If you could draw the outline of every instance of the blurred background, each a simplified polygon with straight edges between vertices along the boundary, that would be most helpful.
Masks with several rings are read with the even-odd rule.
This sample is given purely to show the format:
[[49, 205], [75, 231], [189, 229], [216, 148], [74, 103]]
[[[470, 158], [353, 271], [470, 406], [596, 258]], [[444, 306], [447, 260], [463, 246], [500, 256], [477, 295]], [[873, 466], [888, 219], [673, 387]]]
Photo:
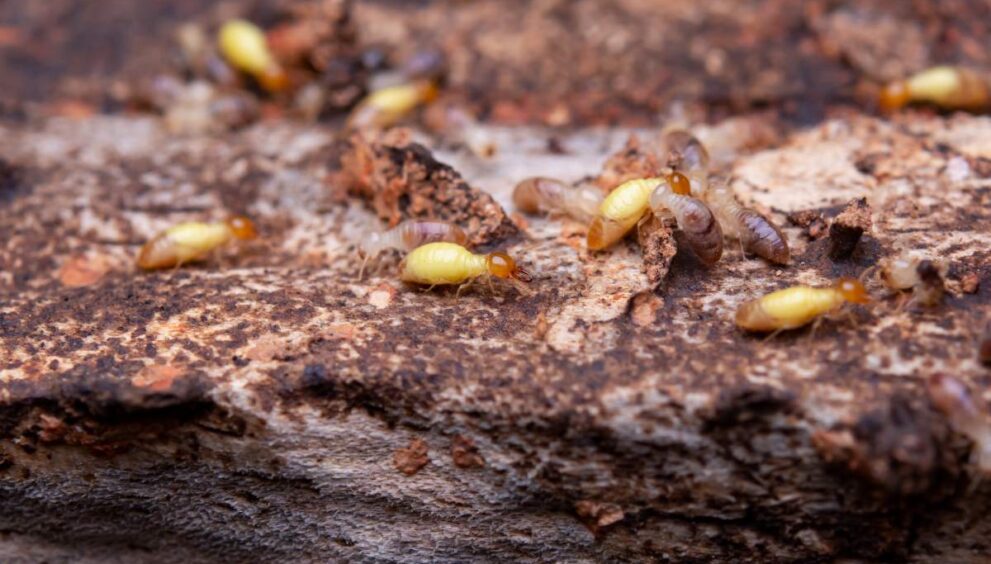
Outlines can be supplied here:
[[[0, 3], [0, 64], [4, 78], [0, 101], [6, 117], [39, 113], [83, 116], [95, 112], [149, 111], [167, 113], [189, 83], [200, 80], [211, 87], [210, 96], [235, 93], [238, 101], [219, 104], [221, 127], [235, 127], [247, 121], [283, 116], [330, 121], [341, 118], [375, 85], [427, 74], [439, 81], [441, 110], [418, 118], [437, 128], [452, 115], [506, 124], [585, 125], [649, 125], [675, 114], [702, 121], [760, 108], [773, 108], [782, 118], [804, 124], [818, 121], [834, 107], [854, 104], [871, 109], [879, 84], [938, 63], [960, 64], [985, 71], [989, 66], [987, 42], [991, 2], [984, 0], [807, 0], [609, 0], [415, 0], [254, 0], [215, 2], [190, 0], [48, 0], [41, 2], [9, 0]], [[210, 67], [217, 29], [232, 18], [245, 18], [264, 30], [274, 54], [289, 72], [290, 86], [275, 93], [222, 75], [225, 71]]]

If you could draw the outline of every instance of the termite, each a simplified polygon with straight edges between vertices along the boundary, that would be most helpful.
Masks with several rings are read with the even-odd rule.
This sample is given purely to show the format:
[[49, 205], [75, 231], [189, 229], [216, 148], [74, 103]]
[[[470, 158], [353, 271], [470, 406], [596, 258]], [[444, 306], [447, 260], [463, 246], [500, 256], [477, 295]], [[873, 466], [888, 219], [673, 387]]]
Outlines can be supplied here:
[[214, 251], [234, 240], [248, 240], [256, 237], [256, 231], [251, 219], [237, 215], [222, 222], [207, 223], [203, 222], [186, 222], [178, 224], [157, 235], [146, 243], [142, 248], [137, 259], [137, 264], [140, 268], [149, 270], [165, 268], [178, 267], [184, 264], [205, 259]]
[[458, 226], [445, 222], [433, 221], [407, 220], [402, 222], [393, 228], [381, 233], [371, 233], [359, 243], [358, 248], [364, 258], [359, 276], [361, 278], [368, 260], [373, 257], [388, 249], [395, 249], [403, 251], [411, 251], [420, 246], [434, 242], [451, 242], [462, 246], [466, 244], [468, 238], [466, 233]]
[[622, 239], [640, 220], [650, 208], [650, 197], [655, 188], [665, 180], [661, 177], [628, 180], [617, 187], [605, 197], [589, 227], [587, 237], [587, 247], [591, 250], [601, 250], [607, 248]]
[[846, 303], [866, 304], [870, 302], [870, 297], [862, 283], [858, 280], [850, 278], [839, 278], [832, 287], [820, 288], [804, 286], [796, 286], [773, 292], [762, 297], [745, 302], [737, 309], [735, 320], [737, 326], [748, 331], [767, 332], [799, 328], [826, 314], [836, 311]]
[[941, 260], [933, 261], [908, 252], [900, 255], [882, 260], [880, 270], [882, 280], [887, 287], [896, 291], [913, 290], [913, 300], [925, 306], [930, 307], [938, 305], [942, 300], [945, 293], [945, 284], [944, 279], [948, 271], [948, 266], [946, 262]]
[[991, 101], [991, 90], [986, 79], [974, 71], [966, 68], [947, 66], [937, 66], [915, 74], [904, 80], [900, 80], [889, 83], [882, 89], [879, 100], [880, 107], [886, 111], [897, 110], [912, 102], [930, 103], [945, 109], [980, 110], [987, 107]]
[[264, 32], [252, 23], [244, 20], [232, 20], [225, 23], [220, 29], [218, 35], [218, 45], [222, 55], [233, 67], [251, 76], [268, 92], [277, 92], [283, 90], [288, 86], [288, 76], [269, 48]]
[[755, 210], [740, 205], [735, 196], [727, 185], [708, 189], [705, 200], [716, 216], [724, 232], [739, 240], [745, 252], [750, 252], [776, 264], [788, 264], [791, 256], [786, 238], [775, 224]]
[[363, 99], [352, 111], [347, 121], [347, 126], [352, 129], [361, 129], [368, 128], [383, 129], [395, 124], [419, 106], [430, 102], [437, 98], [439, 90], [435, 81], [431, 79], [420, 79], [397, 85], [386, 87], [372, 92]]
[[667, 155], [667, 165], [676, 172], [681, 173], [691, 180], [692, 195], [698, 198], [703, 198], [708, 186], [708, 177], [710, 157], [704, 145], [692, 134], [684, 130], [677, 129], [665, 133], [661, 142], [663, 150]]
[[532, 275], [522, 268], [505, 252], [493, 252], [486, 254], [475, 254], [459, 244], [447, 242], [434, 242], [416, 248], [405, 257], [401, 269], [401, 281], [432, 286], [458, 284], [464, 286], [480, 277], [487, 276], [526, 283], [532, 281]]
[[654, 216], [661, 217], [666, 209], [673, 214], [679, 227], [685, 235], [685, 239], [692, 251], [704, 264], [711, 265], [718, 261], [723, 252], [723, 234], [719, 224], [710, 210], [702, 201], [690, 195], [691, 191], [689, 178], [678, 172], [674, 172], [652, 191], [649, 200]]
[[524, 180], [517, 184], [513, 193], [513, 201], [516, 208], [525, 213], [562, 214], [584, 223], [592, 220], [605, 197], [601, 190], [591, 184], [580, 184], [574, 188], [559, 180], [543, 177], [532, 177]]
[[928, 379], [927, 388], [930, 399], [935, 407], [944, 414], [953, 430], [968, 437], [974, 444], [971, 457], [972, 462], [984, 473], [991, 472], [991, 425], [984, 411], [975, 400], [967, 386], [958, 379], [942, 374], [935, 374]]

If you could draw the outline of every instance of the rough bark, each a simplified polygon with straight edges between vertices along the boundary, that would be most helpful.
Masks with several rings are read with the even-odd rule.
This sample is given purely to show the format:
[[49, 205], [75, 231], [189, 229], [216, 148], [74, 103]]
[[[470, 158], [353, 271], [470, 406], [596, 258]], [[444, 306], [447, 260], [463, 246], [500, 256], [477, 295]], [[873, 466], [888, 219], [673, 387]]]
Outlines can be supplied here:
[[[654, 292], [634, 241], [591, 256], [582, 249], [582, 227], [555, 219], [527, 217], [526, 235], [508, 247], [537, 277], [528, 296], [507, 288], [422, 292], [396, 282], [394, 262], [384, 261], [378, 273], [359, 282], [352, 244], [366, 229], [384, 227], [361, 200], [337, 204], [329, 163], [334, 144], [330, 129], [269, 124], [221, 137], [172, 139], [151, 119], [103, 118], [6, 124], [0, 132], [0, 155], [6, 164], [0, 206], [0, 446], [1, 551], [24, 558], [167, 561], [264, 560], [462, 561], [633, 560], [811, 560], [844, 557], [966, 561], [987, 553], [989, 486], [972, 475], [966, 440], [952, 432], [924, 396], [924, 378], [937, 371], [951, 373], [983, 391], [990, 373], [977, 363], [975, 339], [989, 313], [988, 118], [910, 113], [891, 122], [854, 114], [799, 131], [779, 131], [780, 144], [755, 148], [746, 117], [698, 130], [741, 198], [784, 225], [786, 214], [803, 210], [833, 211], [853, 198], [867, 197], [875, 223], [846, 260], [829, 259], [829, 239], [809, 240], [798, 227], [785, 226], [795, 258], [791, 267], [774, 267], [729, 248], [723, 260], [709, 269], [680, 252]], [[795, 283], [824, 283], [839, 275], [856, 276], [899, 245], [927, 249], [951, 260], [948, 297], [940, 308], [903, 308], [869, 279], [879, 303], [818, 327], [765, 340], [737, 332], [731, 314], [742, 300]], [[509, 190], [524, 175], [592, 176], [625, 141], [626, 132], [586, 131], [563, 137], [566, 154], [533, 151], [534, 131], [498, 131], [499, 155], [485, 164], [461, 151], [435, 154], [509, 210]], [[139, 273], [132, 264], [138, 243], [182, 218], [220, 218], [232, 211], [257, 217], [263, 238], [201, 265], [163, 273]], [[970, 294], [954, 289], [974, 275], [982, 282]]]

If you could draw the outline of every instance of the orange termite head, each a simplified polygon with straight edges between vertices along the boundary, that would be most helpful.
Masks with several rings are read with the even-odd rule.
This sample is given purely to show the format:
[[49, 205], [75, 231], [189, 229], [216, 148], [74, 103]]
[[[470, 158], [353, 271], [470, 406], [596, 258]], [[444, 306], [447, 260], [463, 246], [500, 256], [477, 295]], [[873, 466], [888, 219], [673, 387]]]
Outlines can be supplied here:
[[272, 64], [255, 77], [264, 90], [270, 93], [276, 93], [285, 90], [289, 85], [289, 77], [285, 70], [278, 64]]
[[673, 192], [680, 195], [691, 195], [691, 184], [689, 179], [685, 175], [678, 172], [673, 172], [668, 178], [669, 185], [670, 185]]
[[500, 278], [507, 278], [527, 283], [532, 282], [532, 277], [530, 273], [517, 265], [514, 259], [504, 252], [491, 252], [486, 257], [486, 262], [489, 273]]
[[258, 236], [253, 221], [244, 216], [234, 216], [227, 219], [225, 222], [234, 237], [241, 240], [250, 240]]
[[853, 303], [863, 304], [870, 303], [870, 297], [864, 285], [857, 279], [843, 277], [837, 280], [834, 287], [842, 296], [844, 300]]
[[885, 85], [882, 89], [879, 98], [880, 107], [885, 111], [893, 111], [901, 108], [908, 104], [910, 100], [910, 93], [908, 87], [907, 82], [903, 80], [898, 80]]

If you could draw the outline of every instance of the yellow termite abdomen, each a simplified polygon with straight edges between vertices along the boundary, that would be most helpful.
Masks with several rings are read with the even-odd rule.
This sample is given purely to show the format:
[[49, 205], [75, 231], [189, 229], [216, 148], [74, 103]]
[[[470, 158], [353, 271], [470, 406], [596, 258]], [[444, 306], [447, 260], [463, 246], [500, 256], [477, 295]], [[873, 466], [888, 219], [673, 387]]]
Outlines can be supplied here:
[[948, 110], [958, 109], [975, 111], [987, 108], [991, 103], [991, 89], [986, 78], [967, 68], [948, 66], [936, 66], [917, 73], [906, 79], [890, 83], [883, 88], [879, 100], [881, 107], [886, 110], [894, 110], [902, 107], [911, 102], [919, 102], [930, 103]]
[[244, 20], [232, 20], [225, 23], [218, 32], [218, 45], [221, 53], [232, 66], [256, 79], [265, 90], [275, 92], [285, 89], [288, 85], [287, 75], [270, 50], [264, 32], [252, 23]]
[[405, 257], [401, 270], [401, 280], [412, 283], [428, 285], [438, 285], [461, 284], [485, 275], [527, 282], [533, 280], [527, 271], [519, 267], [511, 257], [502, 251], [485, 254], [476, 254], [457, 244], [446, 242], [434, 242], [416, 248]]
[[377, 90], [367, 95], [352, 111], [347, 121], [347, 126], [352, 129], [374, 128], [381, 129], [391, 126], [398, 122], [419, 106], [430, 102], [437, 98], [439, 91], [436, 82], [430, 79], [421, 79]]
[[597, 214], [590, 224], [587, 237], [587, 247], [591, 250], [601, 250], [607, 248], [622, 239], [638, 222], [650, 208], [650, 196], [654, 189], [666, 180], [661, 177], [646, 178], [630, 180], [620, 185], [610, 192], [601, 203]]
[[142, 247], [136, 263], [140, 268], [148, 270], [181, 266], [183, 264], [202, 260], [215, 250], [235, 239], [245, 240], [254, 238], [256, 234], [254, 226], [250, 219], [238, 216], [222, 222], [186, 222], [178, 224], [155, 236]]
[[845, 303], [869, 303], [869, 297], [862, 283], [855, 279], [841, 278], [832, 287], [820, 288], [797, 286], [773, 292], [762, 297], [745, 302], [736, 310], [735, 321], [737, 326], [748, 331], [763, 332], [792, 329], [804, 326], [822, 315], [835, 311]]

